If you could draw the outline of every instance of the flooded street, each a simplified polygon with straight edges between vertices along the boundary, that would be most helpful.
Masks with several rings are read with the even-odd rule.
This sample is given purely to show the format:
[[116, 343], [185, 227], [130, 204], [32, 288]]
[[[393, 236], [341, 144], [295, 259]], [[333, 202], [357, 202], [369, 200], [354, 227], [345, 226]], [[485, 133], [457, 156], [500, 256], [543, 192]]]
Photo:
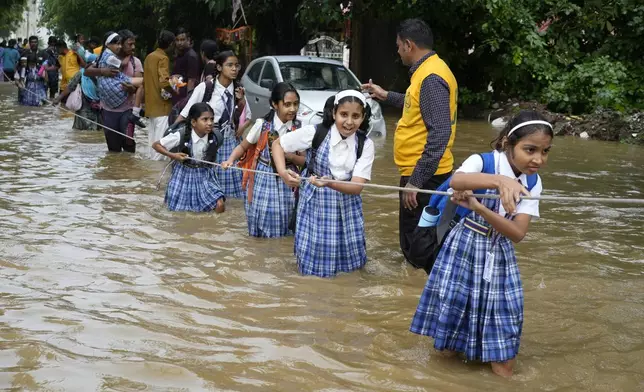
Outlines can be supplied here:
[[[541, 215], [524, 242], [517, 246], [525, 293], [525, 324], [516, 375], [509, 381], [494, 376], [488, 367], [435, 353], [431, 340], [407, 331], [427, 275], [406, 265], [398, 248], [398, 193], [367, 190], [363, 193], [369, 262], [363, 271], [328, 279], [298, 276], [292, 238], [267, 240], [248, 238], [242, 201], [229, 201], [225, 214], [170, 213], [163, 204], [163, 190], [154, 189], [165, 163], [145, 160], [147, 134], [138, 132], [139, 150], [135, 155], [107, 153], [102, 132], [71, 131], [72, 117], [53, 108], [16, 107], [14, 86], [1, 84], [0, 103], [0, 389], [62, 391], [494, 391], [644, 391], [644, 206], [541, 203]], [[546, 195], [644, 197], [644, 147], [557, 137], [547, 168], [541, 173]], [[496, 132], [484, 122], [460, 122], [454, 152], [459, 163], [471, 153], [486, 151]], [[392, 157], [393, 124], [397, 118], [390, 117], [387, 140], [378, 141], [373, 183], [398, 185], [398, 176]]]

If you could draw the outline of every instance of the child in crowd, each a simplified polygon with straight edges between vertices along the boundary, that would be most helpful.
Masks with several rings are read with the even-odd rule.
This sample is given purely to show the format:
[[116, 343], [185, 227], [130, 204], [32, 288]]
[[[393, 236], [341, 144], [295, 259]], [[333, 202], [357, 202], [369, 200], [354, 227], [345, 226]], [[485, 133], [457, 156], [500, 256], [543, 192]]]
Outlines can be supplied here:
[[[539, 200], [519, 200], [522, 195], [540, 196], [543, 186], [536, 172], [546, 164], [553, 139], [552, 126], [535, 111], [522, 111], [510, 122], [493, 143], [494, 153], [488, 153], [490, 168], [493, 157], [495, 175], [485, 171], [485, 154], [476, 154], [469, 157], [451, 178], [450, 185], [454, 190], [453, 201], [472, 211], [449, 232], [429, 276], [410, 328], [412, 332], [433, 337], [435, 349], [465, 353], [467, 359], [491, 363], [493, 373], [510, 377], [518, 353], [523, 321], [523, 292], [513, 243], [519, 243], [527, 233], [531, 219], [539, 217]], [[475, 199], [472, 190], [487, 189], [486, 194], [499, 194], [500, 199]], [[523, 186], [533, 187], [531, 192]]]
[[[253, 117], [246, 99], [244, 89], [235, 82], [241, 67], [237, 57], [232, 51], [223, 51], [216, 58], [217, 75], [215, 79], [211, 97], [207, 101], [214, 110], [216, 127], [220, 129], [224, 136], [224, 141], [217, 159], [217, 163], [222, 163], [230, 156], [232, 152], [241, 142], [241, 137], [245, 129], [244, 124]], [[226, 198], [243, 198], [242, 181], [242, 173], [238, 170], [225, 170], [217, 167], [216, 171]], [[175, 123], [182, 121], [187, 115], [192, 105], [198, 102], [202, 102], [208, 98], [207, 93], [209, 81], [205, 81], [196, 87]]]
[[225, 211], [225, 197], [212, 165], [191, 161], [191, 158], [209, 162], [214, 162], [223, 137], [218, 130], [213, 130], [214, 111], [207, 103], [197, 103], [190, 108], [187, 120], [172, 126], [161, 140], [154, 142], [152, 147], [159, 153], [177, 161], [173, 164], [172, 173], [166, 192], [165, 201], [170, 211], [180, 211], [207, 212], [214, 210], [217, 214]]
[[[126, 75], [121, 71], [115, 76], [98, 76], [98, 93], [101, 103], [109, 109], [114, 109], [119, 107], [124, 104], [128, 97], [128, 87], [133, 86], [140, 90], [143, 83], [143, 77], [136, 77], [132, 78]], [[103, 49], [97, 61], [98, 68], [121, 69], [123, 65], [117, 54], [121, 49], [121, 37], [116, 33], [110, 31], [107, 35]], [[142, 127], [146, 127], [137, 118], [136, 125]]]
[[[291, 84], [283, 82], [276, 85], [272, 92], [270, 100], [272, 108], [268, 114], [262, 119], [257, 120], [245, 139], [232, 152], [227, 160], [221, 164], [224, 169], [229, 168], [246, 153], [244, 162], [248, 162], [247, 168], [269, 173], [275, 173], [271, 150], [271, 145], [274, 140], [301, 127], [301, 123], [296, 118], [300, 100], [297, 91]], [[289, 225], [294, 205], [294, 189], [273, 176], [244, 172], [243, 178], [246, 194], [246, 210], [249, 235], [256, 237], [265, 237], [269, 238], [290, 235]], [[305, 157], [294, 153], [286, 154], [287, 166], [294, 171], [299, 171], [296, 167], [305, 165]]]
[[[273, 156], [276, 169], [286, 184], [292, 187], [297, 186], [300, 180], [299, 175], [286, 167], [284, 154], [307, 150], [306, 162], [309, 181], [303, 184], [300, 190], [295, 232], [295, 253], [300, 274], [330, 277], [342, 272], [350, 272], [363, 267], [367, 259], [361, 192], [364, 184], [371, 179], [371, 171], [374, 158], [374, 144], [365, 135], [369, 125], [370, 109], [362, 93], [354, 90], [345, 90], [332, 97], [332, 104], [325, 107], [323, 123], [317, 126], [307, 126], [278, 138], [272, 145]], [[347, 181], [341, 184], [325, 182], [328, 178]]]
[[20, 73], [20, 81], [21, 93], [19, 96], [19, 102], [21, 105], [32, 106], [40, 106], [46, 97], [46, 82], [44, 77], [39, 75], [39, 66], [36, 54], [29, 54], [26, 59], [24, 67], [21, 68]]

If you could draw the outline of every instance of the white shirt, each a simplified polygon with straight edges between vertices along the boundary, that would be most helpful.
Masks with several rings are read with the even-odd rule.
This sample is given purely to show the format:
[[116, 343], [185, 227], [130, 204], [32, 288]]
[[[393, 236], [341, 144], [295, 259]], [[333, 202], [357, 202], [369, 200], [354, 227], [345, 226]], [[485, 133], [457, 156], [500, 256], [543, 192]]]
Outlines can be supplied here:
[[[523, 185], [527, 187], [527, 176], [523, 172], [520, 176], [516, 177], [505, 153], [494, 151], [495, 167], [499, 168], [499, 174], [503, 175], [512, 179], [519, 179]], [[469, 157], [456, 172], [473, 173], [480, 173], [483, 169], [483, 158], [478, 154], [474, 154]], [[522, 200], [517, 207], [516, 214], [527, 214], [538, 219], [539, 215], [539, 200]], [[539, 175], [537, 182], [530, 192], [531, 196], [540, 196], [542, 192], [542, 183]], [[501, 216], [505, 216], [506, 212], [501, 203], [498, 212]]]
[[[371, 179], [372, 166], [375, 154], [374, 144], [368, 137], [365, 141], [361, 157], [356, 161], [356, 148], [357, 138], [355, 133], [344, 140], [334, 124], [330, 130], [329, 168], [334, 179], [341, 180], [350, 180], [352, 176], [363, 178], [367, 180]], [[279, 139], [281, 145], [285, 152], [291, 153], [310, 149], [315, 135], [315, 125], [308, 125], [299, 129], [295, 132], [288, 133]]]
[[[192, 157], [197, 159], [202, 160], [205, 152], [208, 146], [208, 134], [204, 135], [203, 137], [199, 137], [193, 129], [191, 132], [192, 152]], [[162, 138], [159, 142], [162, 146], [168, 150], [170, 150], [178, 146], [182, 142], [180, 132], [173, 132]]]
[[[264, 119], [258, 119], [248, 133], [246, 140], [251, 144], [255, 144], [258, 142], [263, 126]], [[292, 121], [288, 121], [285, 125], [275, 114], [273, 122], [273, 129], [276, 130], [280, 137], [287, 133], [292, 127]]]
[[[225, 94], [227, 90], [231, 94], [231, 98], [234, 102], [234, 84], [232, 83], [227, 87], [225, 87], [215, 78], [215, 87], [211, 98], [208, 104], [214, 109], [214, 120], [216, 124], [224, 113], [225, 107]], [[180, 113], [182, 117], [187, 118], [189, 111], [193, 104], [198, 103], [203, 101], [206, 88], [206, 81], [197, 85], [188, 101], [183, 109]], [[251, 110], [246, 99], [245, 111], [246, 109], [246, 120], [250, 120], [252, 116]]]

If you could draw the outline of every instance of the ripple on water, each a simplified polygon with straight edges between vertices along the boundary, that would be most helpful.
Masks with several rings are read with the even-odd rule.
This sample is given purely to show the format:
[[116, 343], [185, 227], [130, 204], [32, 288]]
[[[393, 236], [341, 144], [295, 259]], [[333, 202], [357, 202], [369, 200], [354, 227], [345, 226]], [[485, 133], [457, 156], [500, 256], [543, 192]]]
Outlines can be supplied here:
[[[407, 330], [428, 275], [405, 264], [398, 249], [397, 192], [368, 191], [363, 194], [369, 261], [363, 271], [326, 280], [299, 276], [293, 254], [293, 238], [267, 240], [248, 238], [242, 200], [228, 200], [226, 214], [171, 213], [162, 206], [167, 174], [160, 191], [154, 188], [166, 163], [145, 160], [146, 132], [137, 132], [137, 154], [106, 154], [102, 132], [71, 132], [71, 116], [62, 116], [50, 107], [30, 109], [14, 106], [12, 86], [0, 85], [0, 216], [3, 220], [0, 267], [0, 370], [0, 387], [15, 390], [92, 390], [219, 391], [316, 390], [320, 391], [635, 390], [644, 376], [641, 341], [644, 306], [642, 299], [642, 207], [541, 202], [541, 219], [533, 223], [528, 238], [516, 247], [525, 291], [524, 332], [516, 375], [509, 382], [491, 375], [488, 366], [435, 352], [430, 339], [412, 334]], [[644, 155], [635, 147], [561, 138], [542, 176], [546, 195], [642, 196]], [[455, 154], [458, 162], [479, 149], [495, 134], [486, 124], [461, 121]], [[390, 138], [378, 142], [373, 182], [396, 185], [398, 178], [392, 157]]]

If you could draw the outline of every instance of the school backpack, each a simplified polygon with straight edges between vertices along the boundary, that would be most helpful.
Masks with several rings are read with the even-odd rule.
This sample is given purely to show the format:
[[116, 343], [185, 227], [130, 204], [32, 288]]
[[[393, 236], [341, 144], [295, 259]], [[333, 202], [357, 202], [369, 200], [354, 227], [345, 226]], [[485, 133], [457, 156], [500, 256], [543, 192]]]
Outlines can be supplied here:
[[[434, 223], [423, 222], [422, 216], [412, 235], [411, 245], [408, 257], [411, 264], [418, 268], [423, 268], [429, 274], [438, 255], [447, 234], [465, 217], [470, 214], [471, 210], [451, 202], [450, 197], [442, 195], [432, 195], [429, 202], [423, 211], [435, 216], [441, 213], [438, 222]], [[480, 153], [483, 161], [482, 173], [491, 174], [496, 174], [494, 152]], [[538, 181], [538, 174], [527, 176], [526, 190], [531, 191]], [[435, 190], [446, 192], [450, 187], [451, 176]], [[486, 189], [473, 190], [473, 194], [484, 194]]]
[[[191, 155], [191, 151], [190, 147], [192, 142], [191, 138], [192, 134], [190, 127], [186, 121], [182, 121], [169, 127], [164, 133], [164, 137], [172, 133], [179, 132], [181, 143], [169, 151], [173, 153], [183, 153]], [[208, 134], [208, 146], [204, 154], [203, 159], [204, 161], [215, 162], [218, 150], [223, 142], [223, 135], [219, 129], [213, 129], [214, 130]]]
[[[269, 154], [271, 158], [271, 166], [274, 167], [274, 165], [271, 151], [272, 143], [275, 139], [277, 132], [272, 131], [272, 121], [263, 120], [262, 127], [258, 141], [255, 145], [250, 145], [238, 163], [237, 166], [244, 169], [250, 169], [243, 172], [242, 181], [242, 188], [246, 191], [248, 203], [252, 203], [255, 174], [252, 170], [256, 170], [257, 164], [262, 153], [265, 148], [269, 148]], [[301, 122], [298, 120], [293, 120], [290, 132], [295, 131], [301, 127]], [[271, 134], [275, 132], [275, 136]]]
[[[176, 120], [176, 119], [180, 114], [187, 104], [192, 95], [194, 91], [194, 89], [188, 93], [186, 97], [182, 99], [174, 105], [173, 105], [170, 113], [168, 119], [169, 124], [173, 124]], [[212, 97], [215, 87], [214, 81], [207, 81], [205, 90], [203, 98], [201, 102], [204, 103], [208, 103]]]
[[[312, 143], [311, 151], [312, 153], [311, 157], [307, 166], [307, 170], [309, 175], [313, 173], [312, 166], [316, 156], [319, 147], [327, 136], [330, 129], [326, 127], [321, 123], [316, 125], [316, 131]], [[360, 159], [363, 151], [365, 142], [367, 138], [366, 133], [359, 129], [356, 133], [357, 140], [358, 146], [357, 144], [356, 160]]]
[[[312, 143], [310, 159], [306, 168], [307, 172], [307, 176], [314, 174], [313, 167], [313, 163], [317, 155], [317, 151], [329, 132], [329, 128], [320, 123], [316, 125], [316, 131]], [[361, 130], [356, 131], [357, 143], [356, 160], [360, 159], [362, 155], [367, 136], [365, 132]], [[295, 205], [289, 222], [289, 229], [295, 232], [296, 224], [296, 213], [299, 200], [299, 193], [296, 193]]]

